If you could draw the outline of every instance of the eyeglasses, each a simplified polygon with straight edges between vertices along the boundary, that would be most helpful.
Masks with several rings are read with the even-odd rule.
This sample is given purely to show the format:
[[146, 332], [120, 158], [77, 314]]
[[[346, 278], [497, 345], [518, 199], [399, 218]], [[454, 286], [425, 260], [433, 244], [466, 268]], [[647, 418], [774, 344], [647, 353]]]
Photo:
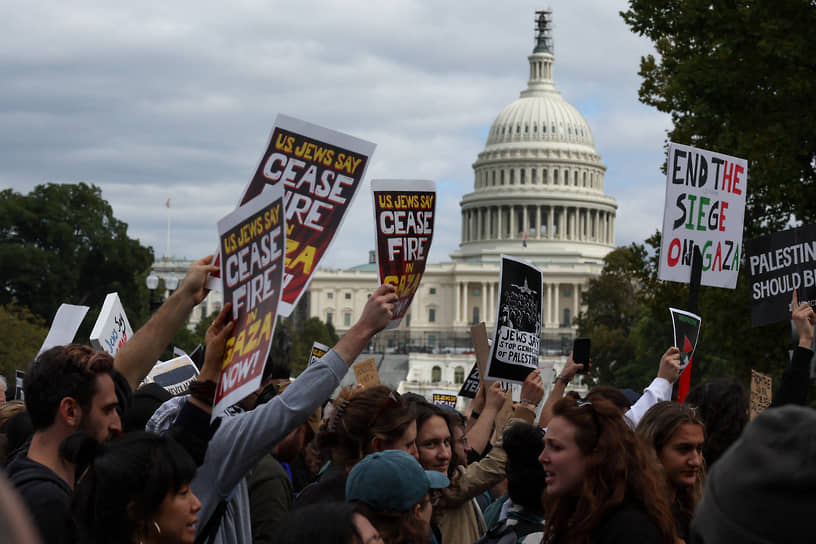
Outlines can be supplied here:
[[367, 434], [370, 434], [371, 429], [376, 421], [385, 411], [387, 409], [401, 406], [401, 396], [395, 391], [391, 391], [386, 399], [380, 406], [375, 414], [368, 423], [367, 430]]
[[600, 438], [602, 427], [598, 418], [597, 413], [593, 406], [591, 401], [587, 400], [576, 400], [576, 407], [581, 408], [585, 407], [589, 407], [590, 412], [592, 416], [593, 422], [596, 432], [596, 445]]

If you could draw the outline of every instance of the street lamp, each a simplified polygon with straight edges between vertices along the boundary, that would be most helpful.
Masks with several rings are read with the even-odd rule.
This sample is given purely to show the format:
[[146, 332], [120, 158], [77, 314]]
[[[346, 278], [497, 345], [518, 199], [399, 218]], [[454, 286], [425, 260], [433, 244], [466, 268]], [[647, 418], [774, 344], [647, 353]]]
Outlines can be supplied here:
[[158, 287], [160, 280], [156, 273], [152, 271], [146, 278], [146, 285], [149, 290], [149, 310], [151, 314], [160, 306], [160, 303], [155, 301], [155, 291]]
[[175, 275], [171, 274], [165, 278], [165, 285], [168, 290], [171, 294], [176, 290], [179, 284], [179, 279]]

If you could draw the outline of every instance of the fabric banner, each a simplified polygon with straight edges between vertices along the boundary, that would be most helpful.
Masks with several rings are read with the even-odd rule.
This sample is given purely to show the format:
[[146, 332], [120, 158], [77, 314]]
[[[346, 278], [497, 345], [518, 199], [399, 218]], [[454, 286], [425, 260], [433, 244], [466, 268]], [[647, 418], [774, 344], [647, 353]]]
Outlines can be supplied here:
[[[264, 187], [283, 183], [285, 190], [284, 202], [287, 226], [284, 281], [279, 313], [288, 317], [305, 292], [314, 272], [330, 247], [335, 235], [340, 228], [361, 184], [376, 144], [284, 115], [277, 115], [268, 145], [254, 174], [238, 204], [243, 205], [260, 194]], [[207, 284], [216, 288], [214, 281]]]
[[812, 224], [756, 238], [746, 241], [746, 261], [749, 267], [748, 274], [751, 296], [751, 319], [753, 327], [789, 320], [792, 312], [791, 303], [793, 290], [797, 289], [799, 303], [809, 302], [812, 307], [816, 307], [816, 225]]
[[701, 284], [732, 289], [736, 287], [740, 260], [748, 177], [747, 160], [670, 142], [668, 151], [666, 195], [658, 274], [659, 279], [689, 284], [694, 247], [699, 247], [702, 255], [702, 269]]
[[214, 401], [213, 418], [218, 417], [225, 409], [251, 393], [259, 387], [274, 333], [283, 279], [286, 224], [283, 212], [284, 191], [281, 184], [267, 187], [261, 194], [219, 221], [218, 226], [221, 243], [221, 275], [223, 279], [224, 301], [232, 303], [232, 314], [236, 324], [227, 342]]
[[425, 180], [372, 180], [372, 189], [377, 240], [376, 250], [380, 284], [385, 283], [395, 284], [398, 299], [394, 307], [394, 316], [387, 328], [394, 328], [398, 326], [405, 314], [420, 284], [430, 249], [433, 236], [436, 194], [434, 182]]
[[90, 342], [95, 349], [104, 351], [114, 357], [125, 343], [133, 336], [133, 332], [117, 293], [109, 293], [106, 297], [99, 315], [90, 335]]
[[458, 396], [474, 399], [477, 394], [480, 384], [478, 364], [475, 362], [469, 374], [458, 393]]
[[538, 369], [539, 351], [542, 322], [542, 301], [543, 279], [540, 269], [530, 263], [502, 254], [499, 288], [498, 317], [496, 323], [486, 371], [485, 380], [498, 380], [516, 383], [522, 383], [531, 370]]
[[701, 319], [698, 315], [685, 311], [673, 308], [669, 308], [673, 327], [674, 342], [674, 346], [679, 348], [681, 355], [681, 372], [686, 368], [693, 356], [699, 334], [701, 323]]
[[321, 343], [315, 341], [313, 344], [310, 355], [310, 358], [307, 366], [310, 366], [325, 355], [329, 351], [329, 347]]
[[453, 392], [440, 390], [432, 391], [432, 404], [439, 406], [447, 407], [455, 409], [457, 397]]

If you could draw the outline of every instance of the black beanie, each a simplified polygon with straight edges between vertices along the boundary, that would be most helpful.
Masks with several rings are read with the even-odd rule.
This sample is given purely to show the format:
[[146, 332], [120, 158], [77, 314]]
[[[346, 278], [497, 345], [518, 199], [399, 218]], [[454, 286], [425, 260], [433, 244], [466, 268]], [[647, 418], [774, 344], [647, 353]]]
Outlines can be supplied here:
[[786, 406], [765, 410], [745, 428], [741, 436], [720, 458], [708, 475], [702, 500], [697, 509], [691, 525], [690, 543], [718, 544], [723, 543], [786, 543], [811, 541], [816, 531], [816, 410], [797, 406]]

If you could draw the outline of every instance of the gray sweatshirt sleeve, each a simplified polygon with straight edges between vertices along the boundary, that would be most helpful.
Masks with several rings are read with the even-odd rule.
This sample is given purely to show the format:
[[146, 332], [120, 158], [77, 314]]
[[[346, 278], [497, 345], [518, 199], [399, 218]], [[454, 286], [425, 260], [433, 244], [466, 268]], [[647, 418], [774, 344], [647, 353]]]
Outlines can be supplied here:
[[311, 414], [328, 399], [348, 369], [347, 364], [334, 350], [330, 350], [318, 361], [311, 365], [279, 395], [253, 411], [223, 418], [218, 429], [210, 441], [203, 464], [199, 468], [191, 484], [193, 491], [203, 503], [199, 514], [201, 528], [222, 498], [227, 497], [252, 467], [279, 442], [295, 428], [306, 421]]

